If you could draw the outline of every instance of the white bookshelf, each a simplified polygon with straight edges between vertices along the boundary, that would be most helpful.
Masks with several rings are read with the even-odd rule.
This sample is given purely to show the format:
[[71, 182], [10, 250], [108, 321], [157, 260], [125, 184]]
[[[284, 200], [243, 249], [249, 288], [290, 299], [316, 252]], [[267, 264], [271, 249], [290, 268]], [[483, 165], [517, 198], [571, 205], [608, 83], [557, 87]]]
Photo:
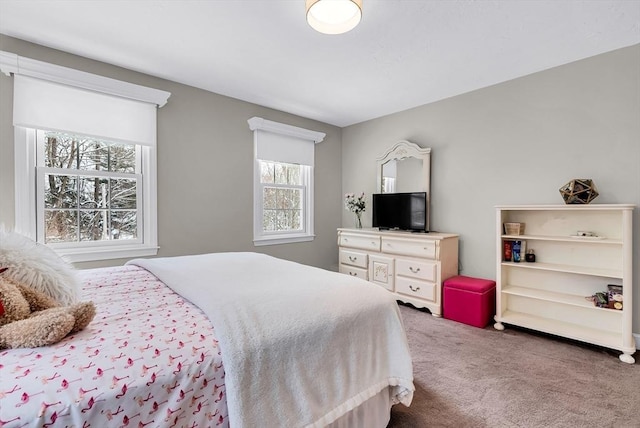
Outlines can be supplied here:
[[[504, 330], [504, 324], [520, 326], [621, 351], [620, 360], [627, 363], [634, 363], [635, 343], [632, 332], [632, 221], [634, 206], [626, 204], [597, 204], [593, 205], [514, 205], [497, 207], [497, 230], [496, 321], [494, 328]], [[623, 310], [596, 307], [588, 298], [599, 291], [606, 292], [609, 284], [623, 286]], [[520, 262], [504, 261], [504, 240], [526, 240], [526, 250], [534, 249], [536, 261], [532, 263], [526, 262], [523, 254]], [[524, 233], [520, 235], [507, 235], [502, 232], [504, 222], [524, 223]], [[596, 237], [576, 237], [578, 231], [592, 232]]]

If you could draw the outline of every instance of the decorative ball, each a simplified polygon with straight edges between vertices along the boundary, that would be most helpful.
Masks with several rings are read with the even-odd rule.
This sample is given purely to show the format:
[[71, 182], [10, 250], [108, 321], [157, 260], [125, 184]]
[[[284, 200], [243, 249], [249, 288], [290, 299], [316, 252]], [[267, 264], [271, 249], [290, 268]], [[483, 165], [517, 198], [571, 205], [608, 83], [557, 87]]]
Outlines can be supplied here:
[[599, 194], [597, 191], [595, 184], [592, 179], [573, 179], [560, 188], [559, 191], [563, 198], [566, 204], [588, 204], [596, 198]]

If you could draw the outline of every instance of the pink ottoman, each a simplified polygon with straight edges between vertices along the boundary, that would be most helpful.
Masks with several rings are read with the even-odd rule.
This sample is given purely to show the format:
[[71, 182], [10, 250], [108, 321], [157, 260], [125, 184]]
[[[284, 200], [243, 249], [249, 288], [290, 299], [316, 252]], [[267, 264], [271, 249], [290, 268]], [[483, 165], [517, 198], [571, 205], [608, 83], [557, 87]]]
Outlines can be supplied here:
[[464, 276], [455, 276], [444, 281], [443, 286], [443, 317], [452, 320], [464, 323], [473, 326], [483, 328], [489, 324], [495, 314], [495, 281]]

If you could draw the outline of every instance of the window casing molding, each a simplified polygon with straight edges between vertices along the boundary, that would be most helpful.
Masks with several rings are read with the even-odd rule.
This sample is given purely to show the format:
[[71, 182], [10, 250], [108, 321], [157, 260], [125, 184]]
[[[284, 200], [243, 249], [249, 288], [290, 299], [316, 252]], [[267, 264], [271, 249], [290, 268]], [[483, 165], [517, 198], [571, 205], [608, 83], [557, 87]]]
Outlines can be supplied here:
[[[254, 187], [253, 191], [254, 197], [253, 223], [254, 235], [253, 241], [255, 246], [273, 245], [280, 244], [311, 241], [315, 238], [314, 229], [314, 165], [302, 165], [302, 184], [304, 188], [303, 209], [303, 231], [269, 232], [263, 230], [263, 189], [265, 185], [261, 182], [260, 171], [260, 160], [258, 156], [258, 146], [260, 138], [259, 131], [265, 131], [275, 134], [307, 141], [316, 144], [322, 141], [326, 134], [272, 121], [257, 117], [254, 117], [248, 120], [249, 126], [254, 133]], [[282, 163], [287, 161], [280, 159], [269, 159], [269, 161]]]
[[85, 72], [20, 56], [10, 52], [0, 51], [0, 71], [8, 76], [17, 74], [96, 92], [148, 103], [163, 107], [172, 93], [164, 91]]

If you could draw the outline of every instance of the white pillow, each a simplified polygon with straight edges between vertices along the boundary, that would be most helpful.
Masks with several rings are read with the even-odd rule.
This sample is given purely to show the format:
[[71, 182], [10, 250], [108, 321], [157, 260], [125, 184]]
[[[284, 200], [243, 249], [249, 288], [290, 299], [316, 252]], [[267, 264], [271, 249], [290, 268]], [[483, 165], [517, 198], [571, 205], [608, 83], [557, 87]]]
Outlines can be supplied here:
[[69, 305], [79, 301], [80, 284], [74, 268], [47, 246], [39, 244], [23, 235], [13, 232], [7, 232], [0, 229], [0, 267], [10, 268], [1, 275], [27, 285], [48, 295], [63, 305]]

